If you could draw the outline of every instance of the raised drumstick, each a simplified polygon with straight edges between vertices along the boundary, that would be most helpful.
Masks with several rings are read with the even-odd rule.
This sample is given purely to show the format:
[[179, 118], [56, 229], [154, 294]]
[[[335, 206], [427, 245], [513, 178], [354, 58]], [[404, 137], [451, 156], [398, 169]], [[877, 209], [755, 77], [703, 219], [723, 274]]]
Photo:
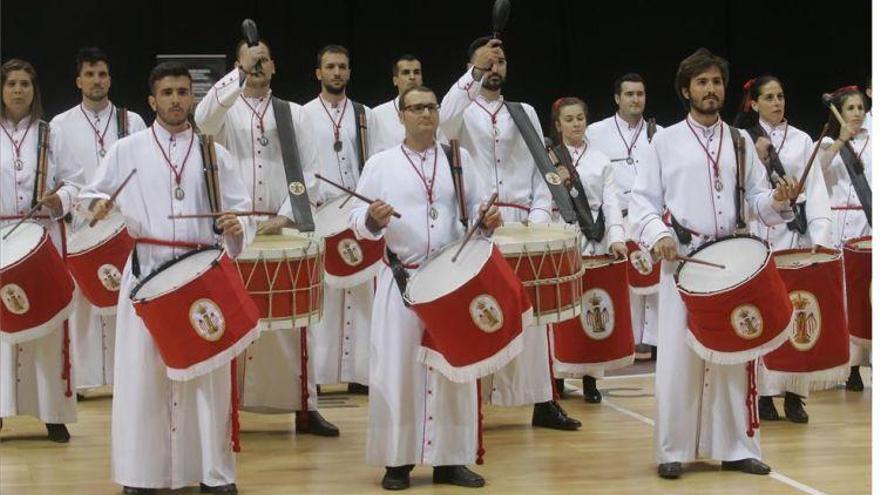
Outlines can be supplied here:
[[[318, 179], [323, 181], [345, 192], [351, 196], [353, 196], [369, 204], [371, 204], [375, 201], [368, 198], [333, 181], [326, 178], [319, 174], [313, 175]], [[395, 218], [401, 218], [401, 215], [395, 211], [393, 211], [392, 214]]]

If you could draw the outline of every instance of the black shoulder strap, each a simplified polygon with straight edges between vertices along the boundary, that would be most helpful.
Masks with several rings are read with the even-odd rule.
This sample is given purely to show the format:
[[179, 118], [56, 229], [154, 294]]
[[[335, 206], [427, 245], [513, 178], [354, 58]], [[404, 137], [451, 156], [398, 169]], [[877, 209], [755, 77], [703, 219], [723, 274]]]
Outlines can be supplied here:
[[[768, 182], [772, 188], [776, 187], [777, 182], [773, 176], [784, 177], [786, 173], [783, 165], [775, 148], [771, 143], [768, 148], [769, 160], [769, 165], [765, 164]], [[805, 207], [804, 203], [796, 203], [791, 206], [795, 216], [792, 221], [787, 222], [787, 228], [802, 235], [806, 233], [807, 229], [807, 223]], [[759, 138], [764, 137], [769, 140], [769, 137], [759, 123], [754, 126], [746, 130], [755, 144]]]
[[47, 121], [39, 120], [38, 125], [37, 154], [37, 163], [35, 171], [35, 176], [33, 194], [31, 205], [32, 208], [36, 206], [39, 201], [46, 192], [46, 185], [48, 177], [48, 163], [49, 141], [50, 127]]
[[594, 242], [601, 242], [605, 235], [604, 220], [604, 213], [600, 207], [598, 217], [594, 220], [587, 196], [568, 150], [564, 145], [560, 144], [553, 148], [553, 152], [560, 164], [568, 170], [574, 190], [570, 195], [574, 207], [576, 218], [582, 232], [587, 239]]
[[449, 165], [454, 187], [456, 197], [459, 207], [459, 219], [463, 226], [467, 229], [469, 220], [469, 215], [467, 209], [466, 199], [463, 180], [463, 171], [460, 158], [460, 146], [458, 140], [450, 140], [450, 144], [440, 144], [446, 157]]
[[213, 135], [198, 134], [204, 176], [210, 206], [212, 213], [221, 212], [222, 208], [220, 192], [219, 176], [217, 166]]
[[839, 152], [859, 201], [867, 218], [868, 225], [872, 225], [872, 193], [871, 188], [864, 173], [864, 165], [861, 161], [860, 157], [856, 154], [850, 143], [846, 142]]
[[[746, 201], [745, 199], [746, 177], [746, 157], [743, 139], [738, 129], [732, 126], [727, 126], [730, 131], [735, 155], [736, 169], [736, 186], [734, 189], [737, 230], [739, 232], [745, 231], [748, 227], [746, 220], [747, 216], [745, 210]], [[717, 159], [721, 161], [721, 155]], [[722, 121], [721, 125], [725, 125]]]
[[354, 110], [356, 125], [356, 136], [358, 145], [359, 167], [359, 171], [362, 172], [368, 157], [367, 142], [367, 126], [366, 113], [364, 105], [353, 100], [351, 100]]
[[315, 227], [305, 183], [303, 168], [300, 158], [296, 134], [293, 124], [291, 108], [288, 102], [272, 96], [272, 105], [280, 140], [280, 144], [287, 183], [290, 203], [297, 225], [297, 229], [303, 232], [313, 232]]
[[126, 137], [129, 133], [129, 123], [128, 119], [127, 110], [125, 107], [115, 107], [116, 114], [117, 136], [118, 140]]
[[543, 176], [563, 219], [568, 223], [575, 223], [577, 219], [570, 197], [554, 167], [550, 160], [542, 143], [542, 139], [535, 130], [520, 103], [505, 101], [504, 103], [526, 144], [535, 164]]
[[651, 143], [652, 140], [657, 131], [656, 119], [653, 117], [647, 119], [647, 125], [646, 134], [648, 142]]

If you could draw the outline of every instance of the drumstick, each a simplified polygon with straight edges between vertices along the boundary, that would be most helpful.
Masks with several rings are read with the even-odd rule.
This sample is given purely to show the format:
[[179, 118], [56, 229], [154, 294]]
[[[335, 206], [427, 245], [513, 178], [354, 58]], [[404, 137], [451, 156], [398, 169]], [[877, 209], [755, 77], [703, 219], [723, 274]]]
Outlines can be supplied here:
[[679, 261], [687, 262], [691, 262], [697, 264], [704, 265], [720, 269], [726, 269], [725, 265], [723, 265], [694, 258], [680, 255], [677, 255], [675, 259]]
[[498, 192], [493, 193], [488, 202], [485, 209], [481, 213], [477, 221], [468, 231], [462, 243], [451, 260], [454, 263], [475, 232], [482, 224], [488, 211], [494, 204], [497, 199]]
[[[108, 200], [111, 205], [118, 196], [121, 191], [127, 184], [135, 173], [138, 171], [135, 167], [128, 175], [120, 185], [111, 195]], [[95, 217], [89, 223], [89, 228], [93, 227], [98, 223], [99, 219]]]
[[192, 219], [213, 218], [217, 218], [229, 214], [237, 216], [264, 215], [262, 212], [239, 212], [232, 211], [228, 212], [217, 212], [207, 213], [187, 214], [169, 215], [167, 219]]
[[[313, 175], [318, 179], [323, 181], [345, 192], [351, 196], [353, 196], [371, 205], [374, 201], [362, 195], [339, 184], [326, 178], [319, 174]], [[393, 211], [392, 214], [395, 218], [401, 218], [401, 215], [395, 211]]]
[[2, 237], [2, 240], [6, 240], [17, 228], [27, 220], [30, 219], [43, 204], [43, 200], [48, 197], [58, 192], [64, 184], [63, 182], [60, 182], [35, 205]]
[[832, 113], [836, 118], [842, 127], [846, 126], [846, 123], [836, 107], [833, 102], [833, 98], [830, 94], [826, 93], [822, 95], [822, 102], [827, 106], [828, 106]]
[[828, 131], [829, 127], [827, 123], [825, 123], [818, 139], [817, 140], [813, 150], [798, 184], [795, 197], [792, 201], [793, 205], [798, 197], [805, 187], [805, 183], [812, 167], [821, 143]]

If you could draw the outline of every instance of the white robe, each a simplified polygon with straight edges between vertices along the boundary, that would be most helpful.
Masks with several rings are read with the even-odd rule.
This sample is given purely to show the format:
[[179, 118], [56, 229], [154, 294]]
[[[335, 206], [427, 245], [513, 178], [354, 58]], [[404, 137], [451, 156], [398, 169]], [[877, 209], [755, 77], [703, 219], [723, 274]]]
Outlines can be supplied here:
[[[371, 279], [363, 284], [345, 289], [340, 289], [327, 286], [324, 292], [324, 312], [321, 322], [314, 326], [316, 344], [313, 358], [316, 368], [318, 385], [353, 382], [363, 384], [369, 380], [369, 353], [371, 309], [374, 292], [375, 280]], [[355, 116], [352, 103], [347, 99], [335, 109], [329, 102], [322, 102], [320, 95], [303, 106], [304, 119], [311, 127], [318, 153], [318, 164], [317, 171], [325, 177], [352, 190], [357, 187], [360, 170]], [[345, 193], [313, 177], [307, 179], [308, 192], [312, 202], [320, 205]], [[369, 130], [376, 128], [375, 119], [371, 110], [365, 107], [368, 130], [367, 156], [371, 154], [375, 148], [376, 133]], [[335, 138], [333, 121], [339, 122], [343, 123], [340, 130], [341, 151], [336, 152], [333, 146]], [[328, 110], [333, 119], [327, 115]]]
[[[509, 112], [500, 100], [489, 101], [479, 94], [480, 81], [474, 81], [469, 70], [454, 84], [443, 98], [440, 111], [441, 128], [448, 139], [459, 139], [462, 147], [470, 154], [478, 174], [490, 193], [497, 190], [502, 216], [505, 222], [515, 222], [525, 220], [536, 223], [550, 223], [552, 207], [551, 194]], [[494, 405], [517, 406], [550, 401], [553, 395], [548, 325], [540, 325], [524, 330], [524, 351], [501, 370], [481, 381], [485, 391], [484, 398]], [[531, 105], [523, 104], [524, 109], [539, 136], [543, 135], [537, 115]], [[497, 111], [494, 122], [489, 113]], [[515, 208], [503, 204], [520, 206]]]
[[[71, 329], [71, 348], [75, 381], [78, 390], [84, 391], [113, 383], [113, 351], [115, 343], [116, 315], [96, 315], [95, 308], [81, 292], [77, 290], [75, 307], [70, 319]], [[118, 140], [117, 113], [112, 102], [100, 112], [93, 112], [80, 104], [54, 117], [51, 122], [53, 128], [62, 128], [64, 137], [59, 154], [83, 172], [83, 182], [88, 184], [94, 176], [96, 169], [103, 158], [100, 154], [101, 144], [95, 129], [102, 133], [104, 150]], [[129, 135], [146, 128], [145, 123], [138, 114], [127, 110], [128, 130]], [[72, 224], [68, 225], [68, 235], [88, 225], [80, 215], [75, 214]]]
[[[68, 382], [62, 378], [64, 366], [63, 350], [64, 324], [60, 324], [46, 336], [19, 344], [11, 344], [0, 341], [0, 418], [21, 415], [31, 415], [46, 423], [75, 423], [77, 418], [76, 402], [71, 381], [71, 396], [66, 395]], [[0, 123], [20, 145], [22, 170], [15, 170], [15, 156], [13, 144], [4, 132], [0, 137], [0, 216], [24, 215], [31, 209], [37, 162], [38, 123], [24, 118], [17, 127], [5, 118]], [[70, 210], [81, 183], [81, 171], [57, 154], [62, 132], [53, 128], [50, 132], [50, 146], [45, 193], [51, 191], [60, 180], [66, 183], [58, 192], [65, 213]], [[58, 218], [38, 220], [48, 230], [53, 243], [62, 255], [62, 233]], [[6, 226], [18, 220], [3, 220], [0, 225]], [[49, 214], [45, 209], [40, 209], [39, 215]]]
[[[132, 274], [131, 257], [124, 268], [117, 316], [116, 363], [111, 431], [112, 449], [112, 479], [120, 485], [148, 488], [178, 488], [203, 483], [213, 486], [231, 483], [235, 481], [235, 461], [230, 440], [231, 428], [231, 365], [225, 365], [210, 373], [185, 382], [171, 381], [166, 374], [166, 367], [148, 330], [136, 314], [130, 299], [131, 291], [138, 281]], [[213, 232], [211, 219], [168, 220], [169, 215], [210, 212], [199, 144], [196, 137], [191, 153], [183, 166], [181, 186], [186, 192], [183, 200], [174, 199], [175, 177], [164, 159], [157, 140], [175, 165], [182, 163], [193, 132], [189, 130], [173, 135], [157, 124], [116, 143], [111, 147], [94, 180], [80, 193], [83, 199], [108, 198], [134, 167], [139, 170], [116, 200], [133, 237], [146, 237], [168, 241], [212, 244], [221, 239]], [[223, 210], [250, 211], [251, 203], [233, 158], [221, 145], [215, 145], [221, 184]], [[141, 244], [137, 246], [142, 277], [146, 277], [162, 264], [190, 250], [185, 248]], [[252, 221], [239, 217], [246, 231], [243, 240], [228, 238], [222, 239], [230, 256], [236, 256], [253, 235]]]
[[[243, 97], [239, 70], [236, 68], [215, 84], [196, 108], [194, 116], [197, 124], [204, 133], [217, 135], [217, 142], [225, 146], [236, 159], [245, 188], [250, 194], [254, 211], [274, 212], [297, 222], [291, 208], [276, 119], [270, 94], [262, 98]], [[308, 405], [309, 410], [317, 410], [316, 372], [313, 359], [315, 344], [312, 326], [304, 328], [266, 331], [238, 359], [238, 381], [241, 409], [257, 412], [291, 412], [302, 409], [301, 331], [306, 330], [307, 367]], [[317, 153], [310, 127], [304, 122], [302, 106], [290, 102], [291, 118], [304, 177], [313, 178], [313, 169], [317, 164]], [[264, 133], [269, 142], [265, 147], [259, 141]], [[257, 216], [254, 220], [263, 220], [268, 216]]]
[[[589, 125], [586, 132], [588, 143], [600, 150], [612, 160], [611, 164], [614, 172], [614, 181], [620, 196], [620, 208], [628, 211], [629, 199], [638, 167], [643, 167], [646, 162], [653, 159], [653, 148], [647, 137], [647, 122], [643, 119], [635, 126], [631, 126], [615, 114], [610, 117]], [[630, 289], [630, 314], [635, 343], [657, 346], [658, 325], [659, 293], [640, 294]], [[635, 239], [626, 220], [627, 239]], [[630, 165], [626, 160], [629, 155], [634, 162]], [[658, 124], [657, 132], [663, 129]]]
[[[372, 315], [369, 418], [367, 434], [367, 464], [382, 466], [398, 466], [407, 464], [460, 465], [474, 463], [477, 449], [477, 383], [456, 383], [416, 360], [425, 327], [415, 312], [405, 306], [389, 266], [385, 265], [380, 271]], [[458, 207], [448, 161], [439, 146], [428, 150], [424, 160], [410, 149], [407, 153], [423, 177], [431, 178], [436, 155], [436, 178], [433, 184], [434, 207], [440, 212], [436, 220], [430, 217], [426, 190], [423, 182], [399, 146], [379, 153], [369, 159], [357, 191], [368, 197], [380, 199], [390, 204], [401, 214], [401, 218], [393, 218], [387, 227], [374, 234], [366, 228], [367, 204], [359, 201], [352, 213], [351, 223], [359, 238], [378, 239], [384, 236], [388, 247], [398, 256], [404, 265], [418, 265], [464, 234], [458, 218]], [[461, 155], [467, 201], [470, 210], [475, 212], [483, 188], [472, 186], [479, 181], [468, 153], [462, 149]]]
[[[758, 429], [751, 438], [747, 434], [749, 415], [747, 405], [747, 365], [716, 365], [702, 360], [686, 343], [687, 313], [673, 278], [677, 263], [664, 261], [661, 265], [660, 310], [660, 329], [656, 378], [657, 417], [655, 432], [655, 458], [658, 463], [687, 462], [707, 458], [729, 461], [747, 458], [761, 458]], [[679, 252], [685, 254], [709, 240], [734, 234], [736, 227], [734, 196], [736, 177], [735, 157], [729, 127], [719, 121], [708, 129], [688, 118], [668, 128], [653, 139], [656, 161], [638, 171], [630, 202], [630, 216], [640, 243], [649, 249], [662, 237], [675, 237], [661, 218], [664, 207], [685, 227], [699, 233], [688, 246], [679, 245]], [[754, 147], [746, 144], [746, 198], [750, 215], [759, 217], [768, 224], [778, 224], [791, 219], [793, 215], [785, 203], [777, 204], [772, 198], [763, 167], [756, 158]], [[724, 189], [718, 193], [713, 186], [714, 172], [706, 153], [687, 123], [715, 157], [721, 144], [719, 170]]]

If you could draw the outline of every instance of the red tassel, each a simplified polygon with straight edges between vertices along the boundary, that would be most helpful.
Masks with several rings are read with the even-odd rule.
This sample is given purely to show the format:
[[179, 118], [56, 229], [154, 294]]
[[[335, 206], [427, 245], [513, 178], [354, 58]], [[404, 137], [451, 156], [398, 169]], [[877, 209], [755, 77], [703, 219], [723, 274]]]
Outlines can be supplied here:
[[308, 384], [308, 361], [307, 338], [307, 327], [302, 327], [300, 331], [301, 363], [301, 403], [302, 413], [300, 416], [299, 421], [301, 428], [308, 429], [308, 401], [309, 397]]
[[485, 455], [485, 451], [483, 441], [483, 423], [482, 404], [481, 381], [479, 378], [476, 383], [477, 389], [478, 422], [478, 427], [477, 431], [478, 437], [478, 444], [476, 464], [481, 466], [484, 462], [483, 456]]
[[241, 452], [240, 440], [239, 405], [239, 401], [237, 381], [237, 359], [233, 359], [230, 366], [231, 372], [231, 439], [233, 451], [237, 453]]
[[839, 88], [832, 93], [832, 96], [836, 97], [842, 93], [850, 91], [860, 91], [859, 87], [855, 85], [848, 85], [850, 86], [846, 86]]
[[755, 430], [760, 428], [759, 417], [757, 407], [757, 392], [756, 373], [755, 369], [756, 361], [753, 360], [746, 363], [747, 379], [747, 384], [746, 405], [748, 413], [748, 417], [747, 434], [750, 438], [754, 436]]
[[70, 351], [69, 320], [64, 320], [63, 327], [63, 345], [62, 349], [63, 361], [62, 379], [66, 381], [65, 397], [72, 397], [72, 381], [71, 372]]
[[556, 383], [553, 368], [552, 351], [549, 350], [553, 344], [550, 335], [550, 327], [548, 324], [547, 329], [548, 353], [549, 372], [550, 371], [551, 386], [553, 393], [553, 401], [559, 401], [560, 397], [559, 390], [557, 390], [555, 383]]

